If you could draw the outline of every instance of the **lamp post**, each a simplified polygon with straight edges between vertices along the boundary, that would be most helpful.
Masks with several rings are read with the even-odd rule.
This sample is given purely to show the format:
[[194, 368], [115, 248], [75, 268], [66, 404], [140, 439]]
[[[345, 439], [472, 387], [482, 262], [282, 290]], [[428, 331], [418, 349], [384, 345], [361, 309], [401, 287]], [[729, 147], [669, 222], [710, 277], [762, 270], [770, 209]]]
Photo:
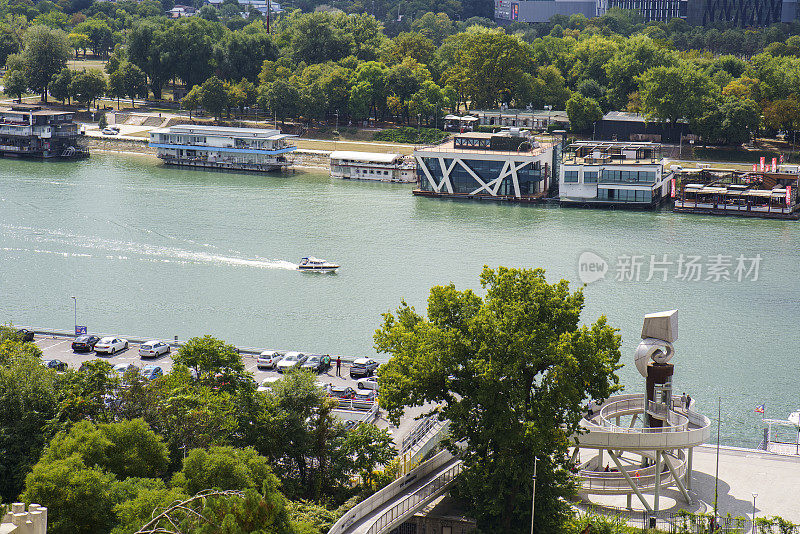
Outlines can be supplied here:
[[752, 534], [756, 534], [756, 499], [758, 495], [757, 493], [752, 493], [753, 501], [753, 506], [752, 527]]
[[71, 299], [73, 299], [74, 307], [74, 331], [77, 335], [77, 300], [75, 296], [71, 296]]
[[550, 113], [552, 110], [553, 105], [545, 105], [544, 107], [548, 112], [546, 125], [545, 123], [545, 129], [546, 131], [550, 124]]
[[535, 497], [536, 477], [538, 458], [534, 457], [534, 462], [533, 483], [532, 500], [531, 525], [531, 534], [534, 534], [534, 528], [535, 506]]

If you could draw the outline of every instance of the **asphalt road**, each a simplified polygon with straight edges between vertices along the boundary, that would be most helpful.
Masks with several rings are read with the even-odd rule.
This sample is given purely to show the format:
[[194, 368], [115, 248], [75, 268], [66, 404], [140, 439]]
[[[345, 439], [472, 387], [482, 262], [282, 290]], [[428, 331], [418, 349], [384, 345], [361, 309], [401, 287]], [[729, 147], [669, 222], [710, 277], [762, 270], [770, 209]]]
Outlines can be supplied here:
[[[172, 347], [172, 353], [155, 358], [141, 358], [138, 353], [140, 343], [129, 343], [129, 348], [112, 355], [90, 353], [75, 353], [70, 346], [74, 338], [36, 334], [34, 341], [43, 353], [43, 360], [57, 359], [67, 363], [69, 368], [78, 369], [82, 363], [90, 360], [99, 359], [107, 361], [113, 365], [120, 363], [131, 363], [140, 368], [149, 365], [160, 366], [166, 375], [173, 367], [172, 356], [178, 348]], [[398, 448], [404, 436], [409, 434], [418, 423], [415, 418], [432, 407], [430, 406], [410, 408], [397, 427], [389, 423], [380, 411], [375, 424], [380, 428], [390, 429]], [[341, 377], [336, 377], [335, 360], [333, 360], [331, 369], [327, 372], [318, 375], [318, 382], [356, 388], [357, 379], [349, 378], [349, 362], [342, 361]], [[257, 355], [243, 353], [242, 358], [246, 371], [253, 373], [255, 380], [260, 384], [266, 377], [281, 376], [277, 372], [269, 370], [258, 370], [257, 365]]]

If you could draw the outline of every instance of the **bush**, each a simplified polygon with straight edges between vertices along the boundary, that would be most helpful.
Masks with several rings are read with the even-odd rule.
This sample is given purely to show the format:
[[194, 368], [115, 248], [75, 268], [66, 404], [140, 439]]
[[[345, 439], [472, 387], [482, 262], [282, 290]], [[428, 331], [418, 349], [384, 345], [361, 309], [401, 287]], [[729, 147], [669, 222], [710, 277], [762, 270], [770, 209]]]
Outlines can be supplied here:
[[418, 129], [410, 127], [400, 127], [402, 128], [387, 129], [379, 132], [374, 135], [373, 139], [377, 141], [384, 141], [400, 143], [417, 144], [428, 144], [441, 142], [449, 134], [437, 129], [424, 128]]
[[106, 128], [108, 124], [107, 121], [105, 113], [101, 113], [98, 120], [98, 126], [101, 130], [102, 129]]

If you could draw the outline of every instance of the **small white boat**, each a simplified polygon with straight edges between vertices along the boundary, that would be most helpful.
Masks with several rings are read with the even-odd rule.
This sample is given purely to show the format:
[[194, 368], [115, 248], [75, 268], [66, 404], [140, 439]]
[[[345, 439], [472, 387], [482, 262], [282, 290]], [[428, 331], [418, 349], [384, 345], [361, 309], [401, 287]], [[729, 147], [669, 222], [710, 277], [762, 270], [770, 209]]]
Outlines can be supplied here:
[[312, 257], [304, 257], [298, 266], [298, 270], [312, 272], [333, 272], [340, 267], [339, 265], [320, 259]]

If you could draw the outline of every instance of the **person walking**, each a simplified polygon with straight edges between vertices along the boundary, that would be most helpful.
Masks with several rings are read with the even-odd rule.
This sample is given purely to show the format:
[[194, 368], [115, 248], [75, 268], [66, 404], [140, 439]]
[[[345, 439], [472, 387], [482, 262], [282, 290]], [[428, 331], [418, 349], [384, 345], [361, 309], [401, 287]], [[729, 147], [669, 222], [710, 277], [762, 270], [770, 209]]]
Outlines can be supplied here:
[[339, 356], [337, 356], [336, 365], [336, 376], [341, 377], [341, 357]]
[[688, 408], [687, 401], [687, 396], [685, 392], [684, 391], [681, 397], [681, 407], [682, 409], [686, 409]]

